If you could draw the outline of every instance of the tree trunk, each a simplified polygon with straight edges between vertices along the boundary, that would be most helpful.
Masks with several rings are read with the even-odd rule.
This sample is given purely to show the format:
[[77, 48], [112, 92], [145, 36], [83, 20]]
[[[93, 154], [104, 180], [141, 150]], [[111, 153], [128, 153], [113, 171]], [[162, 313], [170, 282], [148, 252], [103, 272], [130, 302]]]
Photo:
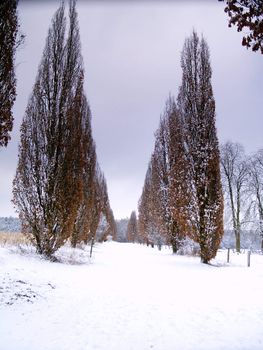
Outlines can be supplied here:
[[201, 262], [205, 264], [208, 264], [209, 262], [209, 260], [201, 256]]
[[177, 247], [177, 246], [174, 242], [172, 245], [173, 254], [176, 254], [178, 250]]
[[72, 237], [71, 242], [71, 246], [72, 248], [76, 248], [77, 242], [78, 241], [74, 238], [77, 238], [75, 237], [76, 236]]
[[240, 253], [241, 243], [240, 233], [240, 229], [236, 229], [235, 231], [236, 243], [236, 249], [237, 253]]
[[177, 240], [176, 235], [175, 233], [171, 233], [171, 237], [170, 241], [172, 246], [173, 254], [176, 254], [178, 251], [178, 244]]

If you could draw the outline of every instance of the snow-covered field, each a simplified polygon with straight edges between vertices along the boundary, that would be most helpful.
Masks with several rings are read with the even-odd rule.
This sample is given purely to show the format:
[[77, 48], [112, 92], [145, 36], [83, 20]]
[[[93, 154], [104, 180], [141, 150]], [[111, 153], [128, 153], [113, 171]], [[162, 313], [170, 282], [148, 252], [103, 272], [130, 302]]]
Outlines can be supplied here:
[[108, 242], [96, 246], [92, 260], [88, 259], [88, 251], [82, 250], [69, 251], [65, 250], [59, 254], [64, 263], [53, 263], [42, 260], [34, 254], [24, 255], [18, 254], [15, 248], [0, 248], [0, 350], [144, 350], [148, 349], [165, 350], [203, 349], [216, 350], [230, 349], [263, 350], [263, 255], [252, 255], [250, 268], [246, 267], [246, 254], [232, 255], [230, 264], [226, 264], [226, 251], [220, 252], [212, 265], [204, 265], [199, 262], [199, 258], [174, 256], [169, 249], [159, 250], [133, 244]]

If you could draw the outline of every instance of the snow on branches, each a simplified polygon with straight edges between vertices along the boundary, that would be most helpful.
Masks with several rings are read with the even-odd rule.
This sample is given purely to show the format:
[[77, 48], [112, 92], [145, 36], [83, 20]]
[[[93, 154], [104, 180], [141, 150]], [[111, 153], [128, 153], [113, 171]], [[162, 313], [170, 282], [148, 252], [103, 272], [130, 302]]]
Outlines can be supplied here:
[[182, 83], [180, 87], [177, 102], [170, 96], [167, 101], [164, 113], [161, 118], [159, 128], [156, 133], [156, 138], [154, 150], [146, 177], [144, 187], [139, 206], [139, 226], [142, 235], [148, 239], [161, 236], [163, 240], [171, 244], [175, 253], [179, 250], [185, 237], [189, 237], [200, 244], [201, 259], [205, 264], [215, 256], [223, 235], [223, 200], [220, 171], [219, 152], [215, 123], [215, 104], [211, 82], [211, 70], [208, 45], [204, 39], [200, 39], [194, 31], [191, 36], [186, 39], [181, 56], [181, 64], [183, 72]]

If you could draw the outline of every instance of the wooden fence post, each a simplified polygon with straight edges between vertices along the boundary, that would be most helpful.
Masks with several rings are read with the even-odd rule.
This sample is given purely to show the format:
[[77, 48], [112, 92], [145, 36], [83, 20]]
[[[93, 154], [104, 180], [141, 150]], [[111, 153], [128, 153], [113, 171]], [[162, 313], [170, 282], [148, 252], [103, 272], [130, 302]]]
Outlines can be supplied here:
[[252, 251], [248, 250], [247, 261], [247, 266], [250, 267], [250, 262], [251, 252]]
[[227, 251], [227, 263], [231, 262], [230, 261], [230, 248], [228, 248]]
[[94, 237], [92, 237], [90, 251], [90, 259], [92, 256], [92, 254], [94, 242]]

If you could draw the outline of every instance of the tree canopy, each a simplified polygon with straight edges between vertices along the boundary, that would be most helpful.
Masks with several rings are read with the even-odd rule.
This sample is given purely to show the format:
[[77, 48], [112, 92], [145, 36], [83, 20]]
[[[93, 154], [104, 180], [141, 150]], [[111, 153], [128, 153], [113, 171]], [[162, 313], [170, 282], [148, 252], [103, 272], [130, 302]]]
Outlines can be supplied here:
[[[239, 32], [245, 29], [246, 33], [243, 37], [242, 45], [255, 51], [260, 51], [263, 55], [263, 0], [230, 0], [226, 2], [225, 12], [229, 15], [229, 27], [236, 25]], [[223, 1], [225, 0], [218, 0]]]

